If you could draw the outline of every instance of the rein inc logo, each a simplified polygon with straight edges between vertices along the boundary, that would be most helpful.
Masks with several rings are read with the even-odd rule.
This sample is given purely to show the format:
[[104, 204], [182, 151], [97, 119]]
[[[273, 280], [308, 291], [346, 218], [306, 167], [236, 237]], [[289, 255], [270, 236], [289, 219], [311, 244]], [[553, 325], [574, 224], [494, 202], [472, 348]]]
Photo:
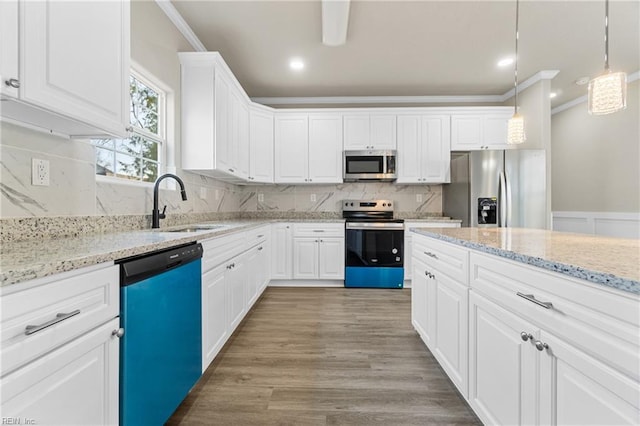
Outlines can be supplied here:
[[12, 417], [2, 417], [1, 420], [1, 424], [4, 425], [33, 425], [37, 424], [35, 420], [30, 418]]

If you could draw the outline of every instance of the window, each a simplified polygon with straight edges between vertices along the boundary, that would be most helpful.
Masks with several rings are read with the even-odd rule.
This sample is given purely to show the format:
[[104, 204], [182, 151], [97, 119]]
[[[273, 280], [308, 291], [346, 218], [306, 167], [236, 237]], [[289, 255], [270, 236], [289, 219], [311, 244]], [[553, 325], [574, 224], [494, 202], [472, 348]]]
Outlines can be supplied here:
[[130, 137], [126, 139], [95, 139], [91, 141], [96, 147], [96, 175], [111, 176], [137, 181], [148, 182], [154, 182], [162, 171], [164, 165], [163, 154], [166, 146], [165, 131], [165, 104], [166, 94], [139, 74], [132, 72], [130, 79]]

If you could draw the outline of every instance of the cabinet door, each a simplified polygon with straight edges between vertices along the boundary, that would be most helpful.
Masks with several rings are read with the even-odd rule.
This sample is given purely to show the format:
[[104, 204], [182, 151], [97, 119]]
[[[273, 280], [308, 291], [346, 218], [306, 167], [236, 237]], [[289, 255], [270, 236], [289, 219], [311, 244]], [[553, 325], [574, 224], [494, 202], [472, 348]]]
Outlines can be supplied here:
[[14, 97], [18, 97], [18, 89], [4, 82], [14, 79], [20, 81], [18, 65], [19, 55], [18, 48], [19, 44], [18, 27], [18, 0], [6, 0], [0, 2], [0, 94]]
[[494, 303], [480, 296], [474, 291], [470, 291], [469, 352], [469, 390], [468, 401], [484, 424], [497, 425], [523, 425], [534, 424], [536, 420], [536, 380], [539, 373], [536, 356], [538, 352], [533, 345], [532, 340], [524, 341], [521, 337], [521, 332], [530, 333], [537, 339], [539, 332], [531, 324], [503, 309]]
[[225, 272], [227, 271], [226, 264], [217, 267], [203, 274], [202, 279], [202, 347], [203, 351], [202, 358], [202, 371], [204, 372], [218, 353], [226, 341], [228, 336], [226, 305], [226, 289]]
[[433, 183], [445, 183], [450, 182], [450, 128], [448, 116], [426, 116], [422, 118], [422, 128], [421, 151], [420, 156], [422, 168], [422, 182]]
[[129, 59], [130, 9], [128, 1], [74, 2], [47, 1], [21, 1], [21, 79], [20, 95], [23, 100], [123, 136], [129, 121]]
[[238, 132], [239, 136], [237, 146], [235, 157], [235, 175], [243, 179], [248, 180], [249, 174], [250, 151], [249, 120], [249, 111], [248, 106], [243, 98], [239, 98], [238, 106], [239, 106]]
[[395, 150], [397, 145], [396, 142], [396, 116], [392, 114], [378, 115], [375, 114], [370, 116], [370, 144], [373, 149], [386, 149]]
[[507, 128], [510, 115], [502, 115], [489, 115], [483, 118], [483, 145], [488, 146], [488, 149], [510, 149], [515, 146], [507, 144]]
[[229, 108], [228, 106], [229, 116], [228, 126], [229, 136], [226, 141], [226, 148], [223, 149], [226, 153], [226, 158], [221, 158], [222, 163], [228, 162], [228, 167], [226, 168], [219, 167], [221, 171], [229, 173], [236, 176], [240, 176], [239, 164], [241, 119], [242, 110], [241, 105], [241, 101], [231, 85], [229, 87]]
[[245, 258], [247, 282], [246, 286], [247, 290], [247, 310], [250, 309], [257, 299], [260, 285], [260, 279], [261, 273], [259, 269], [261, 265], [259, 264], [260, 260], [258, 257], [258, 247], [254, 247], [247, 253]]
[[316, 183], [342, 183], [342, 116], [336, 115], [309, 115], [309, 182]]
[[229, 331], [230, 335], [239, 324], [245, 316], [247, 303], [247, 272], [244, 264], [245, 260], [244, 256], [237, 256], [228, 263], [229, 268], [226, 272], [227, 304]]
[[274, 224], [272, 227], [272, 235], [271, 240], [272, 244], [271, 257], [271, 278], [276, 279], [289, 279], [293, 278], [293, 270], [292, 266], [293, 254], [293, 247], [292, 228], [290, 224]]
[[319, 248], [319, 258], [318, 267], [319, 271], [318, 278], [323, 279], [344, 279], [344, 262], [345, 258], [344, 249], [344, 238], [325, 238], [320, 239]]
[[468, 308], [468, 288], [456, 282], [436, 269], [431, 269], [436, 285], [436, 346], [434, 354], [443, 368], [465, 398], [468, 394]]
[[210, 141], [215, 147], [215, 168], [218, 170], [227, 171], [232, 168], [232, 160], [231, 141], [232, 133], [230, 129], [231, 121], [231, 109], [233, 105], [230, 99], [230, 86], [220, 70], [216, 69], [215, 74], [215, 141]]
[[275, 153], [274, 151], [275, 160], [274, 181], [277, 183], [303, 183], [307, 181], [308, 177], [308, 119], [307, 115], [294, 114], [278, 114], [275, 118]]
[[274, 135], [273, 114], [269, 113], [252, 110], [250, 114], [250, 151], [249, 158], [250, 164], [249, 181], [259, 183], [273, 183], [273, 173]]
[[482, 117], [474, 115], [451, 115], [451, 150], [457, 151], [476, 150], [481, 149], [482, 143]]
[[634, 380], [616, 371], [599, 361], [587, 355], [579, 349], [542, 330], [540, 340], [549, 346], [541, 352], [540, 424], [555, 425], [640, 425], [640, 385]]
[[268, 240], [261, 244], [258, 248], [258, 260], [259, 280], [258, 297], [261, 295], [268, 284], [270, 280], [271, 273], [270, 250], [270, 241]]
[[362, 114], [360, 115], [345, 115], [343, 119], [344, 121], [344, 150], [358, 150], [371, 149], [370, 136], [370, 120], [368, 114]]
[[15, 418], [32, 420], [33, 424], [88, 425], [117, 425], [119, 420], [118, 402], [119, 384], [119, 339], [111, 334], [119, 328], [119, 320], [116, 318], [64, 345], [31, 363], [2, 378], [0, 384], [2, 418], [9, 419]]
[[412, 323], [424, 342], [430, 349], [434, 349], [436, 344], [435, 338], [436, 322], [436, 286], [434, 280], [428, 275], [429, 271], [427, 265], [418, 257], [413, 257], [412, 285]]
[[398, 147], [397, 158], [397, 183], [418, 183], [422, 181], [422, 167], [421, 148], [422, 134], [421, 117], [416, 114], [411, 116], [398, 116], [397, 122], [398, 128], [398, 138], [397, 143]]
[[293, 279], [314, 279], [318, 278], [318, 247], [319, 243], [318, 239], [310, 238], [294, 238], [293, 245]]

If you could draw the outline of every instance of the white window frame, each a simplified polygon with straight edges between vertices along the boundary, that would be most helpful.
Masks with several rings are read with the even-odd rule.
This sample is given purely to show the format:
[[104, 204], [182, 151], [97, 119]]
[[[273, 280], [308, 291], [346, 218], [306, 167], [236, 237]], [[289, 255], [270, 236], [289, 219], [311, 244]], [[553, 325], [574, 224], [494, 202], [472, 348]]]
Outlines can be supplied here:
[[[151, 139], [160, 143], [158, 154], [158, 177], [167, 172], [175, 173], [176, 169], [175, 164], [174, 130], [175, 126], [174, 111], [174, 93], [168, 85], [161, 81], [151, 73], [138, 64], [132, 61], [132, 66], [129, 74], [142, 83], [158, 93], [158, 134], [154, 134], [137, 127], [129, 133], [139, 135], [146, 138]], [[129, 179], [115, 176], [95, 175], [97, 181], [127, 185], [149, 187], [154, 185], [154, 182], [148, 182], [140, 180]]]

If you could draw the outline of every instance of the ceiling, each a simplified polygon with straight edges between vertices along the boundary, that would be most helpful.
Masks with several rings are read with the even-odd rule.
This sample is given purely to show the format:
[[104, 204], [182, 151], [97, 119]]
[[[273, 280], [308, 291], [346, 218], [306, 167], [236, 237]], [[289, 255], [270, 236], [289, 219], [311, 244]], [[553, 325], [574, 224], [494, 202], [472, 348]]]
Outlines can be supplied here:
[[[498, 59], [514, 54], [515, 1], [370, 1], [352, 0], [346, 44], [336, 47], [322, 45], [321, 1], [203, 1], [171, 0], [175, 7], [208, 50], [219, 51], [250, 97], [387, 96], [432, 96], [503, 95], [513, 87], [513, 66], [498, 68]], [[564, 1], [522, 0], [520, 7], [519, 80], [523, 81], [542, 70], [560, 70], [551, 82], [552, 90], [559, 94], [552, 101], [552, 108], [586, 94], [587, 87], [573, 84], [580, 76], [594, 77], [602, 72], [604, 59], [604, 1]], [[609, 7], [610, 66], [613, 71], [624, 71], [630, 74], [640, 70], [640, 1], [612, 0]], [[291, 57], [301, 57], [307, 65], [301, 73], [290, 70], [288, 64]]]

